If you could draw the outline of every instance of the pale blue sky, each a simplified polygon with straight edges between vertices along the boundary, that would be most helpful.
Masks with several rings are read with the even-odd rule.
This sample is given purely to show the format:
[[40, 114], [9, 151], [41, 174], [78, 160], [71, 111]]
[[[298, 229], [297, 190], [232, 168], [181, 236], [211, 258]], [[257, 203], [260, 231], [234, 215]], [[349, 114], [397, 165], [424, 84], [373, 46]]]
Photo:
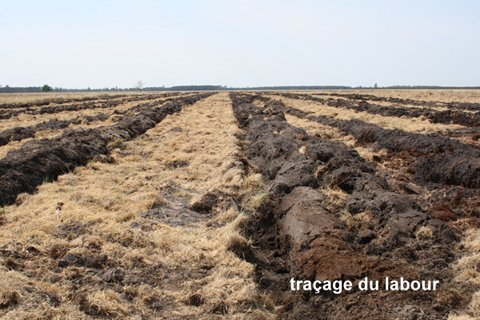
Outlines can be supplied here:
[[150, 0], [124, 1], [100, 0], [92, 1], [22, 0], [12, 1], [0, 0], [0, 85], [21, 86], [39, 86], [47, 83], [53, 87], [76, 88], [133, 87], [137, 80], [143, 80], [147, 86], [166, 86], [196, 84], [215, 84], [231, 86], [324, 85], [371, 86], [406, 85], [480, 86], [480, 1], [411, 0], [338, 0], [322, 1], [253, 0], [235, 1], [205, 0], [154, 1]]

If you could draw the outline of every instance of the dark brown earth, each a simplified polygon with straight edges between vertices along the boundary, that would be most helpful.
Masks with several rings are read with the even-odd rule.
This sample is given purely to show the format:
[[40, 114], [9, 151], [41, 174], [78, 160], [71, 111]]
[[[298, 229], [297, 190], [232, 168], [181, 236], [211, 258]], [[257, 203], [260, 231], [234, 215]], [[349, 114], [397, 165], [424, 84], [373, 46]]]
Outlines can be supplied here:
[[133, 116], [127, 116], [113, 126], [84, 130], [85, 129], [68, 130], [60, 137], [52, 139], [33, 140], [26, 143], [19, 149], [10, 151], [0, 162], [0, 202], [0, 206], [13, 204], [18, 194], [25, 192], [30, 193], [34, 192], [36, 187], [45, 181], [52, 181], [62, 174], [72, 170], [78, 166], [85, 165], [87, 161], [99, 155], [107, 155], [110, 151], [107, 145], [120, 139], [129, 140], [143, 133], [160, 122], [169, 114], [179, 112], [183, 106], [192, 104], [211, 94], [198, 94], [193, 96], [179, 98], [174, 101], [168, 102], [160, 107], [148, 108]]
[[446, 107], [450, 109], [477, 111], [480, 111], [480, 103], [462, 102], [451, 102], [431, 101], [427, 101], [410, 99], [406, 99], [390, 97], [379, 97], [374, 95], [364, 94], [351, 94], [329, 93], [319, 93], [318, 96], [334, 96], [343, 97], [352, 100], [369, 101], [388, 102], [394, 104], [405, 104], [426, 107]]
[[104, 114], [100, 114], [96, 116], [91, 116], [77, 117], [73, 119], [67, 120], [59, 120], [55, 118], [45, 122], [31, 126], [23, 127], [17, 127], [10, 129], [5, 130], [0, 133], [0, 146], [6, 145], [11, 141], [20, 141], [29, 138], [35, 137], [35, 132], [42, 131], [48, 129], [63, 129], [71, 125], [80, 124], [84, 118], [87, 122], [96, 121], [104, 121], [108, 119], [111, 115]]
[[[278, 109], [297, 117], [336, 127], [345, 133], [352, 135], [358, 139], [356, 144], [375, 149], [384, 149], [390, 152], [387, 156], [374, 156], [374, 164], [381, 163], [401, 173], [394, 174], [400, 178], [393, 182], [397, 190], [409, 194], [418, 194], [417, 200], [425, 211], [429, 212], [435, 217], [444, 221], [455, 221], [461, 218], [465, 223], [458, 231], [464, 231], [465, 226], [476, 227], [479, 223], [480, 212], [476, 204], [480, 204], [480, 191], [477, 187], [478, 172], [467, 166], [462, 165], [462, 160], [474, 161], [478, 156], [478, 147], [461, 143], [457, 140], [437, 135], [425, 135], [405, 132], [400, 130], [383, 129], [375, 125], [356, 119], [350, 121], [338, 120], [324, 116], [317, 117], [298, 109], [286, 106], [280, 101], [257, 96], [251, 98], [262, 99], [271, 108]], [[444, 168], [447, 166], [454, 167], [454, 170], [467, 170], [467, 175], [472, 177], [471, 188], [458, 187], [458, 180], [447, 179], [451, 171]], [[419, 190], [418, 185], [422, 185], [428, 188], [432, 195], [425, 198]], [[428, 161], [437, 160], [439, 156], [445, 159], [438, 167], [428, 166]], [[391, 179], [391, 173], [386, 173], [386, 178]], [[457, 156], [451, 156], [456, 150]], [[461, 181], [460, 185], [464, 185], [465, 181]], [[435, 176], [440, 180], [434, 180]]]
[[[378, 114], [384, 116], [397, 117], [418, 118], [422, 117], [429, 120], [433, 123], [454, 124], [470, 127], [478, 127], [480, 124], [480, 113], [465, 112], [457, 110], [450, 110], [440, 111], [425, 106], [433, 104], [425, 102], [421, 108], [413, 107], [390, 106], [386, 106], [370, 103], [366, 101], [368, 99], [356, 99], [350, 100], [329, 98], [327, 99], [316, 97], [306, 94], [292, 94], [286, 93], [281, 95], [288, 98], [314, 101], [325, 104], [332, 107], [350, 109], [359, 112], [366, 112], [372, 114]], [[348, 98], [353, 99], [349, 95]], [[433, 106], [437, 106], [435, 103]]]
[[104, 99], [97, 101], [98, 99], [82, 101], [82, 103], [78, 103], [67, 105], [59, 105], [36, 108], [37, 104], [27, 104], [23, 107], [19, 108], [18, 106], [13, 110], [2, 108], [0, 110], [0, 119], [9, 119], [20, 114], [40, 115], [47, 114], [53, 114], [61, 112], [69, 112], [89, 109], [112, 108], [122, 104], [135, 101], [148, 100], [171, 96], [176, 94], [168, 93], [170, 94], [140, 95], [141, 96], [126, 97], [119, 99]]
[[[258, 281], [276, 297], [276, 302], [284, 306], [280, 315], [282, 319], [422, 319], [444, 319], [454, 307], [464, 306], [469, 300], [472, 288], [460, 288], [462, 295], [452, 297], [449, 285], [453, 275], [450, 265], [456, 258], [459, 236], [450, 226], [433, 216], [409, 195], [395, 192], [384, 177], [379, 174], [374, 166], [360, 157], [356, 151], [342, 143], [310, 136], [304, 130], [289, 125], [281, 111], [272, 104], [263, 109], [252, 104], [254, 97], [232, 94], [235, 115], [240, 125], [246, 132], [245, 139], [250, 142], [245, 151], [250, 161], [261, 170], [268, 183], [271, 203], [253, 217], [245, 232], [255, 239]], [[289, 287], [289, 279], [310, 280], [351, 280], [355, 288], [364, 277], [383, 282], [385, 277], [415, 280], [439, 280], [442, 286], [436, 291], [361, 291], [356, 289], [337, 295], [327, 292], [314, 294], [310, 291], [292, 292]], [[349, 194], [344, 201], [336, 201], [328, 191], [337, 188]]]
[[281, 101], [271, 101], [268, 105], [295, 116], [338, 128], [343, 132], [356, 138], [359, 144], [379, 149], [384, 149], [397, 156], [406, 155], [411, 165], [411, 171], [415, 173], [416, 181], [423, 184], [434, 183], [443, 183], [463, 186], [469, 188], [478, 188], [480, 184], [480, 149], [473, 145], [464, 144], [456, 140], [434, 134], [428, 135], [418, 134], [395, 129], [384, 129], [374, 124], [368, 123], [358, 119], [346, 120], [339, 120], [326, 116], [312, 116], [305, 112], [291, 107], [286, 107]]
[[[105, 313], [102, 309], [87, 302], [87, 296], [93, 288], [123, 292], [127, 298], [132, 299], [139, 293], [135, 290], [124, 290], [123, 287], [136, 288], [146, 285], [156, 287], [178, 286], [183, 282], [194, 277], [205, 277], [209, 275], [213, 266], [207, 261], [198, 268], [181, 271], [177, 270], [170, 270], [165, 266], [160, 264], [154, 265], [148, 264], [141, 259], [136, 260], [133, 265], [127, 267], [122, 262], [111, 258], [104, 254], [100, 254], [101, 248], [93, 243], [88, 246], [89, 254], [67, 253], [68, 249], [60, 246], [48, 252], [40, 251], [33, 246], [26, 246], [19, 244], [15, 248], [0, 249], [0, 257], [6, 261], [7, 267], [11, 270], [24, 271], [24, 265], [33, 260], [41, 259], [52, 272], [48, 279], [52, 283], [63, 281], [62, 273], [69, 272], [68, 285], [73, 287], [72, 293], [65, 297], [61, 297], [49, 292], [39, 292], [35, 294], [41, 294], [38, 300], [53, 307], [58, 307], [65, 298], [78, 304], [84, 313], [95, 318], [106, 319], [113, 319], [112, 315]], [[176, 307], [171, 299], [160, 296], [153, 295], [146, 300], [148, 308], [152, 310], [152, 314], [144, 314], [143, 319], [157, 319], [153, 314], [158, 311], [166, 310]], [[74, 237], [84, 233], [88, 233], [92, 225], [82, 225], [74, 224], [61, 226], [68, 234]], [[134, 241], [133, 232], [120, 236], [116, 240], [123, 246], [142, 248], [142, 244]], [[0, 305], [0, 309], [14, 307], [22, 297], [14, 297], [10, 301], [11, 305]], [[192, 303], [202, 304], [205, 302], [192, 299]], [[130, 312], [139, 314], [142, 312], [134, 309]], [[30, 283], [24, 284], [28, 290]], [[59, 234], [60, 239], [66, 235]]]
[[23, 108], [37, 107], [44, 106], [48, 105], [52, 103], [59, 104], [63, 104], [75, 102], [84, 102], [96, 100], [100, 99], [104, 100], [108, 100], [122, 98], [127, 97], [127, 95], [102, 95], [104, 96], [90, 97], [76, 98], [66, 99], [64, 98], [46, 99], [42, 101], [26, 103], [4, 104], [0, 105], [0, 109]]
[[[24, 139], [35, 137], [36, 132], [48, 129], [63, 129], [72, 124], [80, 124], [84, 119], [88, 123], [95, 121], [105, 121], [113, 115], [132, 115], [148, 108], [152, 108], [158, 105], [166, 102], [173, 101], [174, 98], [167, 98], [167, 99], [160, 101], [159, 100], [150, 102], [142, 103], [123, 111], [115, 110], [108, 114], [102, 113], [95, 116], [88, 116], [88, 115], [67, 120], [59, 120], [55, 118], [35, 125], [24, 127], [17, 127], [0, 132], [0, 146], [6, 145], [11, 141], [20, 141]], [[109, 104], [104, 107], [110, 106]]]
[[[180, 187], [173, 184], [160, 192], [165, 201], [160, 201], [139, 216], [151, 220], [150, 224], [130, 223], [132, 234], [116, 235], [115, 241], [126, 247], [142, 246], [141, 242], [135, 241], [134, 231], [149, 231], [157, 222], [177, 226], [188, 226], [212, 218], [217, 210], [227, 210], [231, 205], [251, 215], [242, 232], [253, 241], [253, 246], [246, 244], [230, 245], [229, 250], [255, 265], [257, 282], [272, 296], [280, 319], [446, 319], [452, 310], [465, 308], [476, 288], [471, 285], [453, 283], [452, 264], [465, 253], [459, 241], [465, 227], [480, 227], [479, 194], [480, 152], [477, 147], [437, 135], [423, 135], [394, 130], [388, 130], [357, 120], [346, 121], [325, 117], [318, 117], [257, 94], [231, 94], [234, 112], [240, 128], [244, 130], [242, 163], [253, 171], [262, 173], [268, 188], [268, 197], [255, 213], [242, 206], [242, 195], [228, 194], [213, 189], [193, 204], [177, 195]], [[0, 206], [13, 203], [20, 192], [35, 192], [36, 186], [97, 158], [108, 161], [108, 154], [118, 141], [133, 139], [160, 122], [169, 114], [178, 112], [183, 108], [211, 94], [195, 94], [190, 96], [140, 104], [125, 112], [123, 118], [113, 126], [84, 130], [66, 130], [60, 138], [30, 141], [0, 160]], [[106, 319], [110, 316], [87, 302], [88, 289], [94, 287], [121, 291], [123, 287], [147, 284], [154, 286], [178, 286], [187, 279], [208, 276], [213, 266], [206, 260], [202, 266], [180, 272], [160, 265], [149, 265], [140, 259], [129, 270], [106, 255], [92, 241], [87, 254], [70, 253], [61, 245], [43, 253], [33, 246], [21, 245], [1, 249], [0, 254], [8, 270], [23, 270], [27, 261], [36, 258], [47, 259], [53, 273], [61, 273], [68, 269], [71, 284], [77, 289], [68, 299], [79, 303], [81, 311], [93, 317]], [[285, 113], [338, 128], [346, 134], [352, 134], [362, 146], [387, 150], [388, 154], [368, 161], [344, 143], [310, 135], [304, 130], [286, 123]], [[353, 289], [337, 294], [327, 291], [319, 292], [290, 290], [291, 278], [299, 280], [322, 281], [352, 281]], [[410, 280], [440, 281], [439, 289], [433, 291], [387, 291], [383, 288], [386, 277], [397, 280], [401, 277]], [[90, 232], [98, 221], [83, 223], [71, 222], [60, 225], [56, 236], [60, 239], [73, 239]], [[64, 126], [63, 122], [52, 120], [50, 124], [46, 123], [2, 133], [10, 141], [32, 133], [43, 126]], [[155, 295], [145, 301], [153, 311], [172, 307], [172, 301]], [[360, 291], [357, 286], [365, 277], [380, 284], [379, 290]], [[62, 298], [46, 292], [41, 300], [52, 306], [58, 306]], [[192, 294], [187, 303], [196, 306], [206, 303], [200, 294]], [[382, 161], [403, 174], [381, 171], [377, 165]], [[189, 162], [173, 161], [167, 165], [173, 168], [188, 168]], [[377, 101], [375, 96], [350, 96], [349, 100]], [[226, 314], [225, 305], [219, 304], [211, 307], [212, 313]], [[12, 307], [20, 297], [11, 297], [12, 304], [0, 305], [0, 309]], [[266, 103], [265, 108], [256, 107], [253, 103], [257, 98]], [[27, 112], [37, 112], [42, 109], [26, 106]], [[430, 197], [423, 197], [422, 187], [430, 192]], [[419, 101], [394, 102], [421, 105]], [[54, 283], [60, 279], [52, 274], [50, 281]], [[467, 219], [465, 224], [455, 224], [461, 218]], [[474, 108], [473, 104], [464, 107]]]

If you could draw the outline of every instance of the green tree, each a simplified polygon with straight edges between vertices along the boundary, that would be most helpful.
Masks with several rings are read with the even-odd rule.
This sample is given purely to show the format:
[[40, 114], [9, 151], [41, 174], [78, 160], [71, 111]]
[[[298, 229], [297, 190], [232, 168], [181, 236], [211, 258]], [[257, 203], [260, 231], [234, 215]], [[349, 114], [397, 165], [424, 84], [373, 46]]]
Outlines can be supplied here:
[[45, 84], [42, 88], [43, 93], [44, 92], [48, 92], [53, 90], [52, 87], [48, 86], [50, 85]]

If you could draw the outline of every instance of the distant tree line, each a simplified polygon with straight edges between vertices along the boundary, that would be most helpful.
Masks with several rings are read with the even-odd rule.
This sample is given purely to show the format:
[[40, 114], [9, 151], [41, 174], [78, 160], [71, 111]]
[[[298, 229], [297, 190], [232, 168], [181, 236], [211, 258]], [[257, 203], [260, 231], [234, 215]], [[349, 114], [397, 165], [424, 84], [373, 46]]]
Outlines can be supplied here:
[[345, 86], [263, 86], [261, 87], [249, 87], [231, 88], [231, 90], [320, 90], [339, 89], [350, 89], [353, 87]]
[[15, 93], [34, 92], [41, 92], [41, 87], [9, 87], [8, 85], [4, 87], [0, 87], [0, 93]]
[[396, 86], [391, 86], [379, 87], [377, 88], [384, 89], [479, 89], [480, 87], [480, 86], [466, 86], [462, 87], [458, 86], [419, 86], [399, 85], [394, 85]]
[[[182, 85], [184, 86], [160, 87], [146, 87], [139, 90], [145, 91], [209, 91], [232, 90], [323, 90], [346, 89], [480, 89], [480, 86], [473, 87], [459, 87], [425, 86], [415, 86], [403, 85], [379, 87], [379, 86], [364, 87], [360, 86], [356, 87], [346, 86], [272, 86], [250, 87], [230, 87], [219, 85]], [[51, 87], [51, 92], [89, 92], [112, 91], [139, 91], [138, 83], [136, 87], [128, 88], [123, 88], [114, 87], [110, 88], [106, 87], [104, 88], [92, 89], [89, 87], [86, 89], [68, 89], [56, 87]], [[19, 87], [1, 86], [0, 84], [0, 93], [29, 93], [42, 92], [42, 87]]]
[[211, 91], [224, 90], [228, 88], [226, 86], [216, 85], [182, 85], [184, 86], [160, 87], [148, 87], [144, 88], [144, 91]]
[[[0, 93], [36, 93], [52, 91], [53, 92], [62, 92], [79, 91], [83, 91], [81, 90], [58, 88], [53, 88], [47, 85], [37, 87], [11, 87], [7, 85], [5, 87], [1, 86], [0, 87]], [[47, 87], [51, 89], [52, 90], [44, 90], [48, 88]]]

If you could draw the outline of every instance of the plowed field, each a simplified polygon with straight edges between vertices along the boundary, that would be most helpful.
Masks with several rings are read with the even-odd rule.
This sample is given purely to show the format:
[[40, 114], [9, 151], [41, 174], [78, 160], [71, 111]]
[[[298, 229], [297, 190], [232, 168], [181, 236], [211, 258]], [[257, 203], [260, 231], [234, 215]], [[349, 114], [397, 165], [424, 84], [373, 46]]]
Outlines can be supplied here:
[[480, 317], [480, 142], [480, 102], [476, 92], [451, 92], [420, 97], [416, 92], [375, 92], [367, 93], [329, 92], [287, 93], [283, 92], [179, 93], [105, 96], [0, 105], [0, 317], [7, 319], [473, 319]]

